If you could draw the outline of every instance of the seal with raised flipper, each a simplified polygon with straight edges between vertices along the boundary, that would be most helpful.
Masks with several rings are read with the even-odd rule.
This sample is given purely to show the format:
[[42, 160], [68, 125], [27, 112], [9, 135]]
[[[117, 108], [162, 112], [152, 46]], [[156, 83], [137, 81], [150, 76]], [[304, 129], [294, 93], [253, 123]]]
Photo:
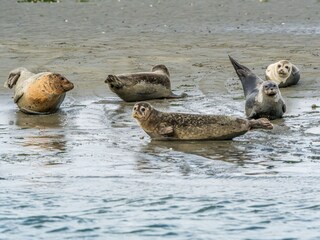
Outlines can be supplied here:
[[105, 81], [109, 86], [110, 89], [115, 93], [122, 99], [127, 102], [141, 101], [153, 99], [172, 98], [181, 98], [187, 96], [187, 94], [183, 93], [179, 95], [174, 94], [171, 89], [170, 76], [168, 69], [165, 65], [157, 65], [152, 68], [151, 72], [142, 72], [126, 74], [114, 75], [109, 75]]
[[300, 78], [300, 72], [298, 68], [290, 62], [287, 60], [282, 60], [275, 63], [271, 64], [267, 67], [265, 75], [266, 75], [266, 80], [271, 80], [277, 83], [280, 88], [282, 87], [286, 87], [297, 84]]
[[53, 113], [58, 110], [65, 97], [66, 92], [74, 88], [74, 84], [61, 75], [57, 73], [47, 72], [43, 72], [36, 74], [31, 72], [25, 68], [21, 67], [11, 71], [7, 80], [4, 85], [6, 87], [11, 89], [14, 88], [14, 101], [22, 112], [30, 114], [49, 114]]
[[267, 118], [270, 120], [281, 118], [286, 111], [286, 105], [279, 88], [275, 82], [268, 80], [269, 81], [264, 81], [246, 67], [242, 65], [230, 56], [229, 57], [231, 62], [242, 84], [246, 100], [245, 107], [246, 116], [250, 119]]
[[246, 119], [232, 116], [216, 115], [206, 115], [182, 113], [166, 112], [162, 112], [155, 109], [148, 102], [139, 102], [134, 105], [132, 115], [137, 121], [143, 130], [154, 140], [230, 140], [247, 132], [252, 129], [272, 129], [273, 127], [269, 120], [265, 118], [248, 120]]

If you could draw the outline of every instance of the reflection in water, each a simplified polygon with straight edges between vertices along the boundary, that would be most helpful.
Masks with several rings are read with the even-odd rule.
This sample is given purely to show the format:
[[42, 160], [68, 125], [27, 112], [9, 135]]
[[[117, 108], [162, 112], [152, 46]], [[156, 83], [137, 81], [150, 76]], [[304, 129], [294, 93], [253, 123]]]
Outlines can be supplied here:
[[66, 121], [66, 116], [64, 112], [60, 110], [60, 111], [57, 112], [53, 114], [45, 115], [32, 115], [23, 113], [19, 111], [16, 113], [16, 117], [15, 124], [20, 127], [23, 128], [36, 128], [40, 129], [45, 128], [61, 128], [65, 125]]
[[233, 141], [152, 141], [147, 145], [146, 150], [148, 152], [152, 151], [155, 149], [160, 148], [167, 149], [184, 153], [197, 155], [203, 157], [214, 160], [220, 160], [228, 162], [235, 162], [240, 163], [244, 160], [248, 158], [243, 150], [239, 144], [238, 145]]
[[65, 135], [58, 130], [63, 128], [66, 124], [67, 120], [67, 115], [63, 111], [59, 111], [54, 114], [46, 115], [31, 115], [23, 113], [19, 111], [15, 114], [16, 118], [14, 122], [16, 126], [27, 131], [20, 131], [19, 140], [20, 144], [24, 147], [30, 147], [34, 150], [39, 150], [43, 151], [43, 154], [49, 154], [49, 152], [66, 152], [66, 142]]
[[179, 167], [179, 172], [184, 175], [188, 174], [192, 171], [200, 174], [213, 175], [220, 175], [225, 173], [225, 172], [237, 174], [241, 172], [247, 175], [272, 174], [278, 173], [273, 170], [276, 163], [267, 157], [266, 156], [273, 150], [264, 146], [259, 143], [254, 144], [243, 139], [238, 139], [238, 141], [151, 141], [140, 150], [145, 154], [138, 154], [137, 159], [137, 169], [144, 172], [147, 171], [147, 172], [161, 169], [167, 171], [172, 171], [172, 167]]
[[[177, 169], [183, 175], [187, 175], [191, 173], [214, 175], [220, 174], [226, 171], [231, 172], [235, 172], [237, 168], [243, 164], [243, 160], [247, 158], [242, 148], [241, 144], [238, 145], [231, 141], [150, 141], [147, 145], [143, 146], [140, 152], [144, 154], [137, 154], [137, 170], [144, 172], [162, 171], [169, 172], [175, 172]], [[221, 160], [219, 161], [211, 161], [213, 160]]]
[[65, 136], [62, 134], [54, 134], [52, 135], [46, 135], [32, 136], [28, 136], [24, 138], [24, 141], [23, 146], [40, 148], [44, 150], [54, 151], [59, 150], [57, 151], [65, 152], [66, 148], [66, 143]]

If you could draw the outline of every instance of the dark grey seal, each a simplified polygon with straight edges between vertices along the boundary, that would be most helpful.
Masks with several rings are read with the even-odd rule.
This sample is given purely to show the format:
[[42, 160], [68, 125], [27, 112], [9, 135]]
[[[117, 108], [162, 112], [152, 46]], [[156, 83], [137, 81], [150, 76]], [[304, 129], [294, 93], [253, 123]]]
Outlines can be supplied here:
[[275, 82], [268, 80], [269, 81], [264, 81], [252, 72], [246, 67], [242, 65], [230, 56], [229, 57], [231, 62], [238, 76], [241, 81], [246, 99], [245, 108], [246, 115], [250, 119], [267, 118], [270, 120], [276, 119], [282, 117], [286, 110], [286, 106], [284, 101], [281, 95], [279, 88]]
[[265, 129], [272, 129], [273, 126], [268, 119], [264, 118], [247, 120], [249, 119], [240, 118], [232, 116], [216, 115], [206, 115], [182, 113], [170, 113], [158, 111], [146, 102], [139, 102], [134, 105], [132, 115], [137, 121], [141, 127], [152, 139], [159, 140], [230, 140], [236, 137], [244, 134], [251, 129], [256, 129], [260, 128]]
[[115, 93], [122, 99], [127, 102], [140, 101], [153, 99], [172, 98], [181, 98], [187, 96], [187, 94], [183, 93], [179, 95], [174, 94], [171, 90], [170, 75], [168, 70], [166, 66], [162, 65], [157, 65], [152, 68], [151, 72], [143, 72], [126, 74], [114, 75], [109, 75], [105, 81], [109, 86], [110, 89]]

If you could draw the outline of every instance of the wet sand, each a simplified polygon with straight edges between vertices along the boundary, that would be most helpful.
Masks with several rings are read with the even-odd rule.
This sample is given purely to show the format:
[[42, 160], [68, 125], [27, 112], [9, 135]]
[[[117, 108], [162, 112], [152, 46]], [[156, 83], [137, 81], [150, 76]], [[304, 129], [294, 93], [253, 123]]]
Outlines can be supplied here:
[[[315, 239], [320, 236], [316, 229], [320, 223], [318, 211], [319, 193], [320, 113], [319, 108], [311, 108], [313, 104], [320, 105], [319, 1], [273, 1], [261, 2], [252, 0], [240, 1], [91, 1], [83, 3], [69, 0], [58, 3], [18, 3], [9, 0], [0, 2], [0, 78], [4, 82], [13, 68], [23, 66], [35, 71], [51, 70], [61, 73], [75, 84], [75, 89], [69, 92], [59, 112], [49, 116], [30, 116], [19, 112], [12, 98], [13, 92], [0, 87], [1, 114], [0, 119], [0, 206], [0, 232], [4, 239], [25, 238], [65, 238], [110, 239], [124, 236], [134, 239], [162, 238], [188, 239], [209, 239], [214, 235], [221, 238], [240, 239], [283, 239], [287, 237], [294, 239]], [[301, 80], [297, 86], [281, 90], [287, 105], [287, 112], [283, 119], [273, 121], [275, 128], [271, 131], [253, 131], [232, 141], [210, 142], [152, 142], [131, 117], [132, 103], [124, 103], [108, 89], [104, 81], [108, 74], [114, 74], [149, 70], [153, 65], [164, 64], [169, 67], [174, 93], [186, 92], [191, 96], [185, 99], [150, 101], [155, 107], [167, 111], [226, 114], [244, 117], [244, 101], [242, 89], [228, 58], [228, 53], [262, 77], [268, 64], [284, 58], [293, 62], [301, 70]]]

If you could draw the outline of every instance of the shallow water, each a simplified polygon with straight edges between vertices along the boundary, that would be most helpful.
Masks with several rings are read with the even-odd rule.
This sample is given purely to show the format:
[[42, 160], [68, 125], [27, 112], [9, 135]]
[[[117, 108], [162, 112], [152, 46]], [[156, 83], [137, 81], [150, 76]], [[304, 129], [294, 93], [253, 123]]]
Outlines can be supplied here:
[[[60, 112], [46, 116], [30, 116], [19, 112], [13, 102], [11, 90], [0, 88], [1, 115], [0, 122], [0, 239], [246, 239], [319, 239], [320, 217], [320, 173], [320, 110], [311, 105], [320, 105], [319, 44], [318, 1], [271, 1], [262, 3], [258, 1], [136, 1], [63, 1], [59, 3], [18, 3], [8, 0], [0, 2], [0, 76], [3, 82], [14, 67], [23, 66], [35, 71], [51, 70], [61, 73], [75, 84], [75, 89], [68, 93]], [[131, 117], [132, 103], [124, 103], [105, 86], [104, 80], [108, 74], [144, 71], [159, 63], [167, 65], [171, 74], [173, 88], [176, 93], [185, 91], [190, 95], [187, 99], [150, 101], [155, 107], [167, 111], [227, 114], [244, 117], [244, 101], [241, 86], [228, 59], [227, 53], [262, 76], [268, 64], [286, 57], [299, 67], [302, 77], [299, 85], [281, 91], [289, 109], [283, 119], [273, 121], [275, 128], [271, 131], [253, 131], [231, 141], [207, 142], [152, 142]]]

